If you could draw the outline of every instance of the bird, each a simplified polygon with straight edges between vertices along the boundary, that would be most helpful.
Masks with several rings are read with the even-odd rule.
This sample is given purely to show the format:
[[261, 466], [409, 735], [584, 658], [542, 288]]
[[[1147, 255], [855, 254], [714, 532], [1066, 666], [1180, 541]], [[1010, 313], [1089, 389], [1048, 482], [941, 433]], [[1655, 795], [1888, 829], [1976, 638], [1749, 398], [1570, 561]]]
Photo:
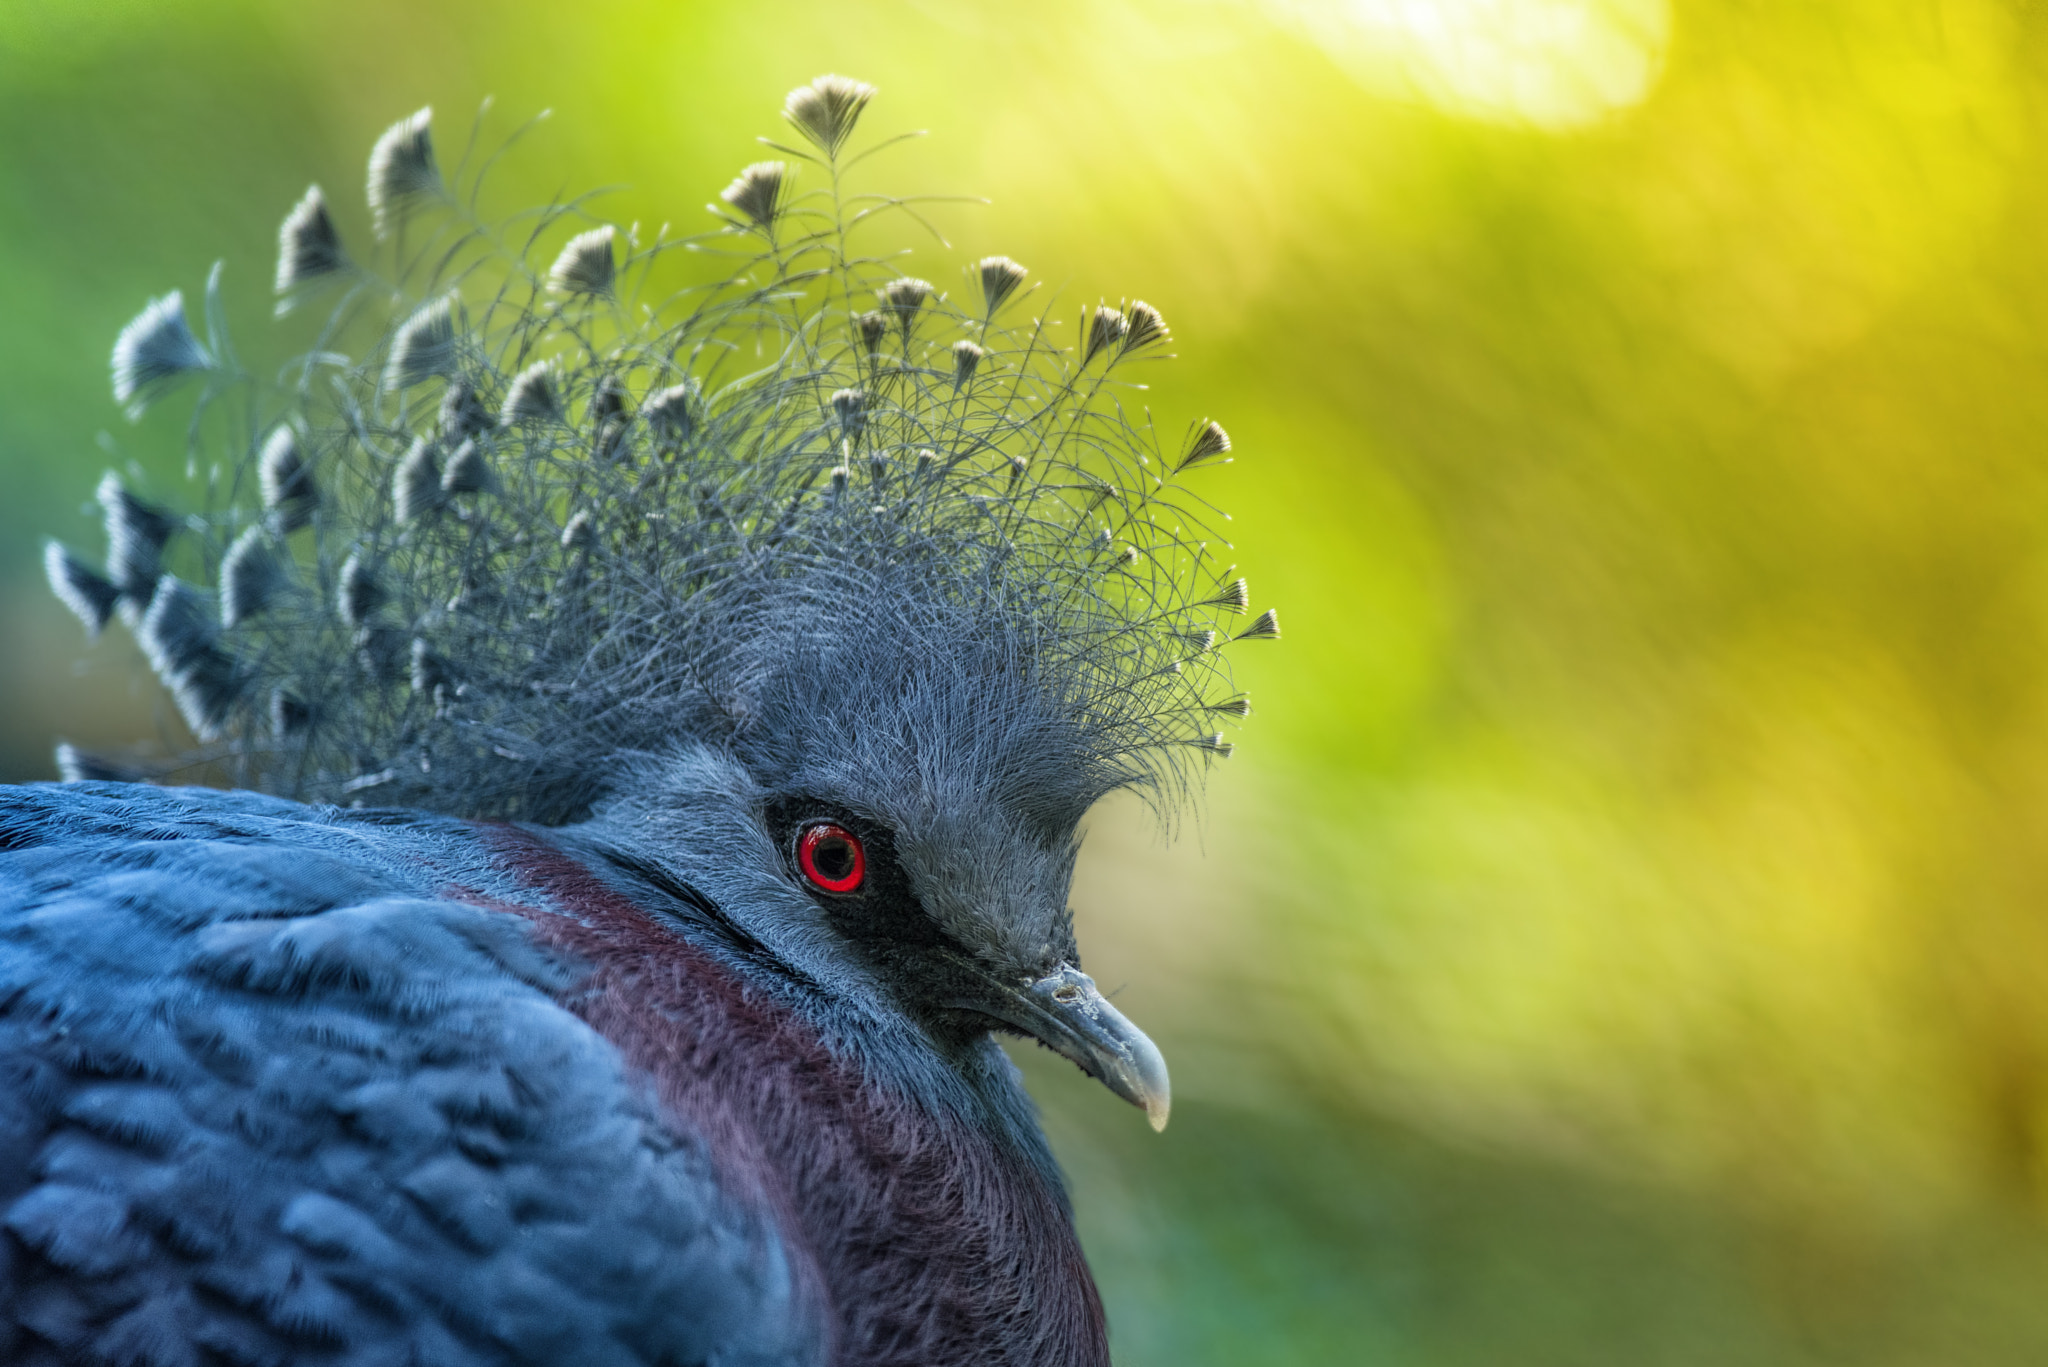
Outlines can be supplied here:
[[1162, 441], [1128, 376], [1170, 339], [1161, 313], [1139, 300], [1083, 306], [1069, 335], [1010, 257], [968, 262], [956, 290], [904, 274], [887, 225], [925, 222], [913, 199], [856, 192], [855, 134], [875, 88], [831, 74], [792, 91], [782, 111], [797, 137], [732, 180], [694, 235], [601, 220], [587, 197], [496, 220], [480, 212], [491, 155], [443, 166], [430, 109], [394, 124], [369, 157], [367, 237], [354, 241], [317, 185], [283, 219], [274, 298], [303, 347], [278, 368], [243, 365], [214, 266], [197, 329], [177, 291], [152, 300], [114, 345], [114, 398], [134, 415], [194, 390], [187, 509], [116, 471], [99, 485], [108, 547], [103, 569], [53, 540], [50, 585], [93, 632], [123, 622], [176, 703], [193, 743], [166, 761], [58, 748], [64, 782], [0, 787], [0, 1358], [10, 1363], [237, 1364], [1106, 1364], [1109, 1334], [1060, 1171], [1001, 1037], [1038, 1042], [1165, 1127], [1171, 1090], [1162, 1054], [1082, 969], [1069, 898], [1085, 813], [1110, 793], [1133, 790], [1170, 819], [1223, 757], [1250, 703], [1230, 686], [1228, 647], [1279, 636], [1273, 610], [1232, 631], [1251, 603], [1198, 485], [1231, 449], [1212, 419]]

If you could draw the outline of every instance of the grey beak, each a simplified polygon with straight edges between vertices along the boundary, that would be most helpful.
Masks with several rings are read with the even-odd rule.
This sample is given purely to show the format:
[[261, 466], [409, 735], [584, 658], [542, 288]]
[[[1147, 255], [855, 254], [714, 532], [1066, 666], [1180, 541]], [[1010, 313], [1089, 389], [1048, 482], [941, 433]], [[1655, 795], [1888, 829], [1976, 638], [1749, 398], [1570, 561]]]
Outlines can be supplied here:
[[1170, 1082], [1165, 1060], [1153, 1042], [1103, 997], [1090, 977], [1074, 967], [1064, 965], [1025, 988], [1005, 990], [1000, 1001], [977, 1004], [984, 1010], [1023, 1031], [1069, 1059], [1121, 1097], [1144, 1110], [1154, 1131], [1164, 1130], [1170, 1114]]

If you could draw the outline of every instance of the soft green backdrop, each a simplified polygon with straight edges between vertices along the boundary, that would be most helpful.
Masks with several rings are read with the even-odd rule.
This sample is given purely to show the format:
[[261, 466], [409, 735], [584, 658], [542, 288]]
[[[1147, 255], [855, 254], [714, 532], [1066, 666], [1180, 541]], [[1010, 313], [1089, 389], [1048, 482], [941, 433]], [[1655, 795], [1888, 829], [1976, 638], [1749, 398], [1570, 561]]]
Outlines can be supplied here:
[[383, 125], [429, 101], [452, 133], [490, 93], [499, 125], [552, 106], [500, 183], [533, 195], [619, 183], [612, 215], [694, 228], [794, 84], [833, 69], [879, 84], [870, 130], [934, 129], [886, 164], [900, 190], [986, 194], [993, 204], [941, 213], [954, 254], [920, 246], [914, 269], [939, 281], [983, 251], [1012, 253], [1074, 300], [1141, 295], [1166, 312], [1183, 358], [1153, 376], [1162, 425], [1216, 415], [1240, 458], [1215, 477], [1259, 604], [1281, 607], [1287, 640], [1237, 653], [1259, 712], [1170, 847], [1133, 808], [1102, 812], [1077, 897], [1092, 965], [1174, 1061], [1178, 1107], [1166, 1136], [1063, 1067], [1026, 1059], [1070, 1173], [1124, 1364], [2015, 1364], [2048, 1361], [2048, 54], [2048, 11], [2025, 0], [829, 0], [704, 4], [680, 0], [0, 0], [0, 778], [45, 778], [53, 736], [111, 745], [168, 725], [121, 631], [91, 650], [38, 584], [41, 536], [99, 548], [85, 505], [100, 469], [131, 460], [176, 489], [178, 421], [123, 422], [104, 380], [112, 336], [152, 293], [197, 286], [221, 256], [245, 350], [263, 338], [275, 224], [310, 179], [322, 182], [358, 232], [362, 155]]

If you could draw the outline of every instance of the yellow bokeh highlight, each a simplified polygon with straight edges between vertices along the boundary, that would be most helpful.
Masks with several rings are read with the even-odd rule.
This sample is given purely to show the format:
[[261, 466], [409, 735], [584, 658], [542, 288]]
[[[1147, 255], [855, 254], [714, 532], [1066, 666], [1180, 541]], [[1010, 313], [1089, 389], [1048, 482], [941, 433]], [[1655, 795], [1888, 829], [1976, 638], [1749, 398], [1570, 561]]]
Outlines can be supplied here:
[[1413, 97], [1447, 113], [1492, 122], [1564, 133], [1632, 109], [1650, 95], [1663, 69], [1672, 23], [1666, 0], [1264, 0], [1278, 17], [1299, 27], [1366, 86], [1381, 94]]

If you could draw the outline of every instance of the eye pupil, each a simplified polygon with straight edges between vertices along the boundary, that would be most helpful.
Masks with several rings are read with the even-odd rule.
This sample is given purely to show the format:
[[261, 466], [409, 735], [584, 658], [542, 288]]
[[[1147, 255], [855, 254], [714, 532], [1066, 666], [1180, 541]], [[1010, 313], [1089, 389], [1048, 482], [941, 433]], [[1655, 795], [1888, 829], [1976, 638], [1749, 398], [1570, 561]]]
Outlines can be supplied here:
[[864, 851], [857, 837], [843, 827], [821, 822], [806, 829], [798, 841], [798, 863], [805, 877], [818, 888], [835, 893], [848, 893], [858, 890], [865, 878]]
[[851, 870], [853, 862], [852, 851], [843, 840], [829, 837], [820, 841], [814, 853], [814, 859], [817, 866], [828, 878], [841, 879]]

